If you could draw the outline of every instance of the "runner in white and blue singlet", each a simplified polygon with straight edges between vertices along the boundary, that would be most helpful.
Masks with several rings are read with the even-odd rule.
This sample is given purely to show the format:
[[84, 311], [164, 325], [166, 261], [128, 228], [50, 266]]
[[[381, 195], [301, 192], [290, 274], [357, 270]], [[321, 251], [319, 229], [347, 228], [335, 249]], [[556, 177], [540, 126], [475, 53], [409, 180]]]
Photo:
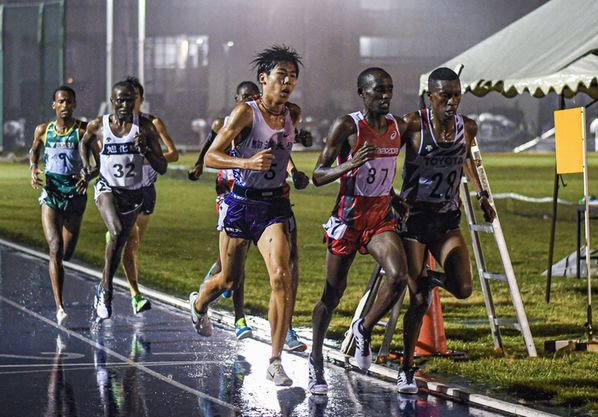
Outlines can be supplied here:
[[80, 150], [83, 164], [82, 175], [88, 180], [97, 174], [97, 169], [93, 169], [90, 160], [90, 153], [99, 164], [100, 176], [95, 185], [95, 201], [109, 234], [109, 238], [106, 244], [105, 261], [102, 282], [96, 286], [94, 306], [98, 319], [102, 320], [111, 317], [112, 280], [120, 262], [123, 248], [129, 237], [143, 202], [143, 178], [142, 174], [144, 159], [148, 160], [152, 167], [160, 174], [166, 173], [167, 164], [160, 147], [158, 134], [150, 121], [133, 113], [136, 95], [133, 87], [127, 81], [120, 81], [113, 86], [111, 100], [114, 110], [112, 114], [99, 117], [90, 122], [81, 143]]
[[[275, 385], [286, 386], [293, 384], [283, 369], [280, 357], [289, 323], [294, 299], [290, 267], [290, 250], [288, 222], [292, 215], [289, 199], [285, 198], [283, 186], [295, 134], [295, 128], [300, 118], [300, 109], [296, 106], [288, 106], [288, 100], [295, 87], [301, 61], [297, 53], [289, 47], [274, 46], [259, 53], [254, 61], [258, 80], [262, 87], [262, 95], [259, 100], [237, 105], [231, 114], [228, 122], [220, 130], [205, 157], [205, 164], [215, 168], [234, 168], [235, 184], [232, 192], [225, 198], [226, 212], [223, 222], [224, 229], [220, 234], [220, 248], [222, 272], [206, 282], [199, 293], [193, 292], [189, 297], [192, 320], [197, 332], [204, 336], [211, 336], [212, 327], [207, 314], [208, 305], [226, 290], [233, 290], [240, 284], [243, 274], [247, 241], [251, 239], [256, 244], [266, 263], [272, 288], [268, 315], [271, 327], [272, 352], [266, 378], [274, 381]], [[227, 150], [235, 140], [231, 155]]]

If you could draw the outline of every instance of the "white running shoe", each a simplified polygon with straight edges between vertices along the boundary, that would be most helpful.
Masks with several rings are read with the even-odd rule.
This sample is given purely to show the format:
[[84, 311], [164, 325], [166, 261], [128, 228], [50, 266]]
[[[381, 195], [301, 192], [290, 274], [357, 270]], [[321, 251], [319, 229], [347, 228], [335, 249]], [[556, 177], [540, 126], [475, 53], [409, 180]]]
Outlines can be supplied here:
[[365, 370], [369, 369], [372, 363], [372, 355], [370, 345], [370, 335], [364, 334], [362, 324], [364, 319], [359, 319], [354, 321], [351, 327], [355, 342], [355, 352], [354, 356], [360, 369]]
[[96, 287], [95, 295], [94, 300], [94, 308], [98, 317], [103, 320], [110, 318], [111, 314], [111, 300], [112, 296], [109, 290], [104, 289], [100, 282]]
[[418, 394], [418, 388], [415, 380], [414, 375], [417, 369], [416, 367], [411, 367], [405, 371], [403, 368], [401, 368], [398, 375], [397, 384], [397, 388], [399, 393], [406, 394]]
[[207, 312], [202, 314], [197, 313], [195, 309], [195, 302], [199, 295], [196, 291], [189, 294], [189, 302], [192, 322], [198, 334], [202, 336], [207, 337], [211, 336], [213, 332], [213, 328], [210, 320], [208, 316]]
[[290, 379], [284, 370], [280, 359], [275, 359], [269, 366], [267, 370], [267, 379], [274, 382], [276, 386], [291, 386], [293, 381]]
[[63, 326], [66, 322], [68, 319], [68, 315], [65, 311], [61, 305], [56, 312], [56, 317], [57, 323], [59, 326]]

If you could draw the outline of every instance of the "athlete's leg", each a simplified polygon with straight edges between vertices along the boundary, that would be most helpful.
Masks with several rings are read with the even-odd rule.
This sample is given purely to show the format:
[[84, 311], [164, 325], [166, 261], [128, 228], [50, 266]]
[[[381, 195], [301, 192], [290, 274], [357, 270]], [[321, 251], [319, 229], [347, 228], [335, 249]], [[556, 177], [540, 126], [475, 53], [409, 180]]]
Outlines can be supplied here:
[[64, 277], [63, 258], [63, 243], [61, 231], [63, 224], [63, 216], [53, 209], [42, 203], [41, 207], [43, 231], [49, 247], [49, 272], [57, 311], [62, 305], [62, 293]]
[[62, 230], [63, 248], [63, 259], [67, 261], [70, 260], [74, 252], [79, 236], [83, 217], [83, 213], [70, 213], [64, 217], [64, 222]]
[[275, 223], [265, 228], [257, 244], [259, 250], [266, 264], [270, 280], [272, 290], [270, 300], [268, 316], [271, 327], [272, 358], [280, 357], [283, 348], [285, 336], [289, 325], [291, 308], [293, 301], [293, 295], [291, 287], [291, 277], [289, 261], [290, 253], [290, 241], [286, 224], [282, 223]]
[[374, 326], [392, 307], [398, 300], [402, 292], [409, 282], [408, 270], [406, 256], [401, 239], [395, 231], [384, 231], [386, 232], [374, 235], [367, 245], [367, 249], [377, 262], [384, 270], [387, 278], [381, 284], [374, 302], [371, 308], [364, 317], [363, 328], [366, 333], [371, 333]]
[[321, 298], [314, 308], [312, 315], [312, 350], [311, 355], [317, 363], [323, 360], [322, 352], [323, 343], [334, 311], [338, 305], [346, 288], [348, 272], [355, 256], [355, 252], [349, 255], [344, 256], [334, 255], [328, 249], [326, 259], [326, 276], [325, 287]]
[[246, 254], [249, 247], [245, 239], [229, 237], [223, 230], [219, 236], [219, 248], [222, 268], [221, 272], [215, 275], [204, 283], [194, 305], [195, 310], [200, 313], [205, 313], [210, 303], [216, 299], [225, 290], [233, 291], [240, 283], [243, 275]]
[[430, 285], [427, 277], [423, 276], [425, 263], [426, 245], [415, 240], [409, 239], [404, 239], [403, 241], [407, 259], [409, 274], [412, 283], [409, 287], [410, 293], [410, 303], [403, 319], [403, 332], [404, 344], [403, 369], [409, 369], [413, 364], [413, 358], [415, 347], [419, 334], [423, 318], [428, 308], [430, 300]]
[[112, 280], [120, 263], [121, 259], [122, 251], [137, 217], [138, 211], [134, 211], [126, 214], [120, 214], [116, 207], [113, 194], [109, 192], [100, 194], [97, 199], [97, 205], [101, 216], [107, 228], [110, 238], [106, 245], [105, 254], [105, 263], [102, 280], [102, 286], [107, 290], [112, 291]]
[[472, 271], [470, 259], [465, 240], [459, 230], [454, 230], [446, 234], [443, 238], [432, 244], [429, 248], [433, 255], [443, 267], [446, 277], [442, 286], [457, 298], [462, 299], [468, 298], [472, 292]]
[[128, 282], [131, 295], [133, 297], [139, 294], [138, 281], [138, 252], [141, 240], [149, 224], [151, 214], [140, 213], [137, 217], [135, 224], [132, 229], [128, 240], [125, 245], [123, 253], [123, 266]]
[[290, 220], [294, 223], [289, 227], [290, 231], [290, 261], [291, 281], [292, 299], [290, 312], [291, 314], [289, 323], [289, 327], [293, 328], [292, 327], [292, 319], [294, 312], [296, 298], [299, 280], [299, 260], [297, 240], [297, 231], [296, 222], [294, 217]]

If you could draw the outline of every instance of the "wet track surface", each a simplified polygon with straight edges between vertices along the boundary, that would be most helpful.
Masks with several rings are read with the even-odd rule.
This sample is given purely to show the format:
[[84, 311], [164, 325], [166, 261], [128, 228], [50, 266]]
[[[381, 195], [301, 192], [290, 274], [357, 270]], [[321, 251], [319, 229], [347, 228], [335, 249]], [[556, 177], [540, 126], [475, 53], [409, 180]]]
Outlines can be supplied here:
[[115, 288], [112, 318], [102, 323], [96, 332], [90, 330], [94, 280], [66, 269], [64, 300], [69, 320], [64, 328], [56, 326], [54, 305], [46, 261], [0, 245], [0, 416], [269, 416], [494, 416], [498, 414], [465, 406], [422, 394], [418, 396], [398, 396], [395, 385], [327, 364], [326, 375], [331, 390], [327, 397], [311, 396], [307, 390], [307, 355], [283, 354], [283, 365], [295, 384], [291, 387], [278, 388], [265, 378], [270, 347], [251, 338], [238, 342], [230, 329], [216, 327], [212, 338], [202, 338], [196, 334], [186, 313], [154, 301], [152, 310], [136, 316], [132, 313], [128, 293]]

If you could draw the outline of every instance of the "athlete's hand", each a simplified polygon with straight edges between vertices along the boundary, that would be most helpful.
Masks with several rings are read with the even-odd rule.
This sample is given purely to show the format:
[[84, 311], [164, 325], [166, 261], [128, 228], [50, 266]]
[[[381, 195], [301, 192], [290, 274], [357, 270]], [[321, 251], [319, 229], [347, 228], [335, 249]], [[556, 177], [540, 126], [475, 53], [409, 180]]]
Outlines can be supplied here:
[[257, 153], [247, 160], [246, 168], [250, 170], [263, 171], [268, 171], [270, 168], [275, 157], [271, 152], [270, 148], [261, 151]]
[[401, 225], [401, 230], [404, 230], [408, 218], [410, 214], [410, 209], [408, 205], [405, 200], [398, 195], [394, 193], [391, 199], [391, 205], [395, 211], [397, 215], [399, 221]]
[[140, 154], [145, 155], [149, 149], [148, 150], [147, 142], [145, 136], [138, 133], [137, 133], [134, 138], [135, 141], [135, 145], [137, 149]]
[[31, 186], [35, 189], [36, 189], [44, 184], [39, 176], [39, 169], [35, 166], [31, 168]]
[[301, 190], [306, 188], [309, 184], [309, 177], [303, 172], [298, 170], [293, 172], [292, 177], [293, 182], [294, 186], [297, 190]]
[[369, 144], [366, 141], [363, 146], [359, 149], [357, 151], [354, 156], [351, 160], [351, 164], [352, 168], [358, 168], [366, 162], [370, 160], [374, 159], [377, 151], [377, 147]]
[[485, 221], [491, 223], [494, 219], [496, 217], [496, 213], [494, 209], [487, 198], [483, 196], [480, 200], [480, 205], [483, 212], [484, 217]]
[[300, 129], [298, 132], [297, 136], [296, 141], [297, 142], [301, 144], [305, 147], [311, 147], [313, 144], [313, 137], [311, 131], [304, 129]]
[[198, 164], [188, 171], [188, 179], [192, 181], [196, 181], [199, 179], [203, 172], [203, 166], [202, 164]]
[[91, 167], [83, 167], [80, 172], [78, 176], [78, 180], [76, 184], [76, 191], [80, 194], [84, 194], [87, 192], [87, 188], [91, 175], [90, 173]]

